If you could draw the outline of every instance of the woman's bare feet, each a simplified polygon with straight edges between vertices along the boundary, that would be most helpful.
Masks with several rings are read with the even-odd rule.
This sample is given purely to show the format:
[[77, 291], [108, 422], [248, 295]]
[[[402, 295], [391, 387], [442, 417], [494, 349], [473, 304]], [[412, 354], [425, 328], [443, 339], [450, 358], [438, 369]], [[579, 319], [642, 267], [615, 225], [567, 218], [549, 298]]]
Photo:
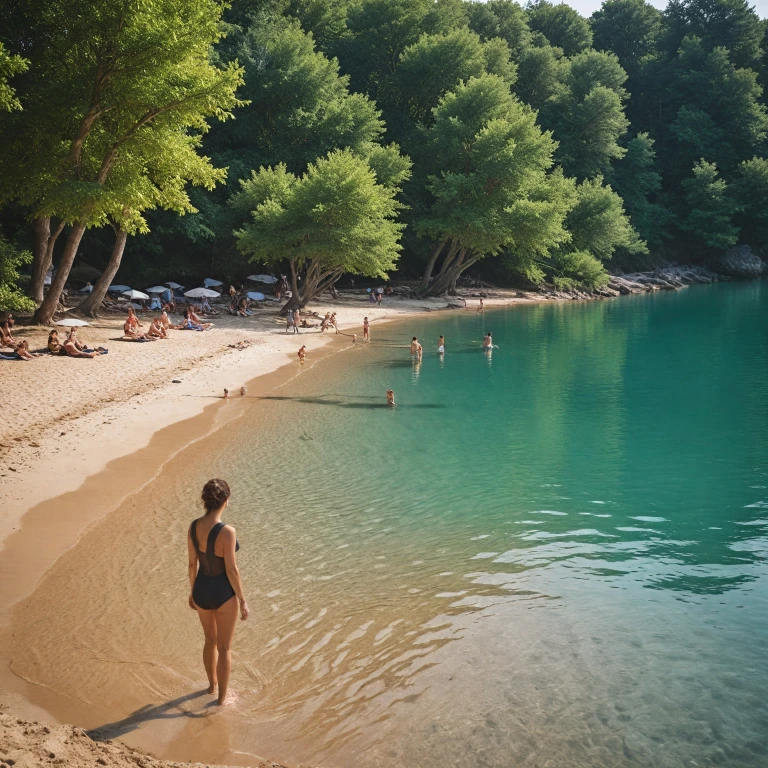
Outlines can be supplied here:
[[214, 683], [210, 684], [208, 689], [207, 692], [209, 694], [214, 694], [216, 690], [217, 685], [214, 681]]

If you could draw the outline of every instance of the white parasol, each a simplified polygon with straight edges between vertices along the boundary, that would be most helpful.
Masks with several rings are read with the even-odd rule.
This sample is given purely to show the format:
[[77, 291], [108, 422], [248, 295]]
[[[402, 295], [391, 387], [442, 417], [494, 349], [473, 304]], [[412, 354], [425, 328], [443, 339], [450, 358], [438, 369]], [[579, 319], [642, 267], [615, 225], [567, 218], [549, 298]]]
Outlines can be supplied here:
[[165, 286], [153, 286], [153, 287], [146, 289], [146, 293], [163, 293], [168, 290], [169, 290], [169, 288]]
[[148, 294], [142, 292], [134, 289], [131, 290], [125, 291], [124, 290], [123, 295], [132, 300], [148, 300], [149, 298]]
[[216, 298], [220, 296], [220, 293], [206, 288], [196, 288], [184, 293], [185, 297], [194, 298]]
[[56, 326], [69, 327], [78, 327], [89, 326], [90, 324], [86, 321], [80, 319], [70, 318], [63, 318], [55, 322]]

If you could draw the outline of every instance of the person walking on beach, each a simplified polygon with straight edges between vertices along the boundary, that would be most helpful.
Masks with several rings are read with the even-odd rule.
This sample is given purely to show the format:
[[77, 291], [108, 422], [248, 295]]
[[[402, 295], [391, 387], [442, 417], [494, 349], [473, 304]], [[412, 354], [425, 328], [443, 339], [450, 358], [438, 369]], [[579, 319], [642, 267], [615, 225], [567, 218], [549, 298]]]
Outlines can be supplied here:
[[370, 342], [369, 321], [367, 315], [364, 319], [363, 328], [363, 334], [364, 340]]
[[481, 313], [484, 309], [484, 305], [483, 298], [480, 298], [479, 303], [478, 310], [477, 308], [477, 313]]
[[293, 320], [294, 333], [299, 334], [299, 327], [301, 320], [301, 313], [299, 307], [293, 312], [294, 322]]
[[301, 364], [303, 364], [305, 359], [306, 351], [306, 346], [304, 345], [299, 349], [298, 354], [298, 356]]
[[[190, 608], [197, 611], [205, 637], [203, 661], [209, 683], [208, 693], [214, 694], [218, 686], [218, 705], [225, 705], [231, 669], [231, 650], [238, 614], [243, 622], [248, 618], [249, 612], [236, 560], [236, 553], [239, 549], [235, 529], [221, 522], [222, 514], [229, 504], [230, 489], [225, 480], [212, 479], [205, 484], [201, 496], [206, 515], [193, 521], [188, 532], [188, 568], [191, 591], [188, 600]], [[200, 548], [203, 541], [206, 548]]]
[[421, 360], [423, 352], [422, 346], [419, 342], [416, 336], [414, 336], [411, 343], [410, 348], [411, 356], [420, 360]]

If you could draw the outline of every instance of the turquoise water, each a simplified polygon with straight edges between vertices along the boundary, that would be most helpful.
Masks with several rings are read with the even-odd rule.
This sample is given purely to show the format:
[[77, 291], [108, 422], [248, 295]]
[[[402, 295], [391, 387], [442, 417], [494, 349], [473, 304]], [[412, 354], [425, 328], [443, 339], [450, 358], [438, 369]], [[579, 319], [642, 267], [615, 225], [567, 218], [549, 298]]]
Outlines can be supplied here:
[[[264, 602], [259, 621], [237, 640], [259, 684], [243, 694], [235, 740], [275, 759], [320, 759], [322, 765], [517, 766], [766, 766], [768, 758], [768, 283], [749, 283], [690, 288], [679, 292], [602, 302], [532, 306], [424, 317], [406, 324], [374, 327], [371, 348], [356, 345], [310, 368], [251, 410], [228, 438], [231, 451], [213, 464], [236, 488], [232, 508], [244, 546], [242, 568]], [[406, 346], [415, 333], [425, 346], [423, 363], [412, 362]], [[488, 355], [479, 342], [489, 329], [498, 348]], [[397, 409], [384, 405], [387, 388], [396, 390]], [[448, 342], [444, 360], [435, 352], [441, 332]]]

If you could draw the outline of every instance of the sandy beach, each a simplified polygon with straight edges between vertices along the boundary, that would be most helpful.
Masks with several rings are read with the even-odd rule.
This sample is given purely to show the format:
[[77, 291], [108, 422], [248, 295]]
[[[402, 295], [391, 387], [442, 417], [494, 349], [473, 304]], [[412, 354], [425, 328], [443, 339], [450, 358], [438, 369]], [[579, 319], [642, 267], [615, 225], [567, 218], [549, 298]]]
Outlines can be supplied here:
[[[31, 593], [47, 571], [91, 527], [129, 496], [149, 482], [176, 453], [236, 418], [241, 386], [248, 385], [247, 398], [260, 396], [300, 371], [296, 353], [300, 345], [307, 344], [309, 364], [332, 348], [351, 345], [353, 332], [361, 342], [363, 317], [369, 317], [373, 334], [380, 323], [450, 307], [445, 300], [388, 299], [381, 307], [372, 307], [361, 293], [307, 308], [322, 315], [327, 311], [336, 311], [340, 333], [319, 333], [319, 318], [305, 315], [316, 327], [288, 335], [276, 309], [264, 310], [249, 318], [215, 317], [213, 329], [207, 332], [172, 331], [170, 339], [147, 344], [120, 342], [122, 318], [107, 315], [79, 333], [89, 344], [109, 347], [109, 354], [96, 359], [44, 357], [28, 362], [8, 362], [0, 369], [8, 391], [13, 393], [0, 436], [3, 460], [0, 469], [0, 539], [3, 544], [0, 572], [0, 632], [6, 626], [10, 608]], [[59, 722], [49, 711], [30, 703], [28, 684], [4, 665], [0, 681], [0, 708], [17, 716], [52, 724]], [[524, 297], [515, 292], [496, 291], [484, 301], [486, 306], [542, 300], [535, 293]], [[17, 336], [28, 339], [31, 350], [44, 347], [48, 329], [21, 326]], [[58, 713], [67, 710], [69, 722], [78, 720], [75, 700], [55, 707]], [[476, 312], [477, 299], [468, 297], [468, 311]], [[222, 397], [225, 386], [232, 393], [228, 402]]]

